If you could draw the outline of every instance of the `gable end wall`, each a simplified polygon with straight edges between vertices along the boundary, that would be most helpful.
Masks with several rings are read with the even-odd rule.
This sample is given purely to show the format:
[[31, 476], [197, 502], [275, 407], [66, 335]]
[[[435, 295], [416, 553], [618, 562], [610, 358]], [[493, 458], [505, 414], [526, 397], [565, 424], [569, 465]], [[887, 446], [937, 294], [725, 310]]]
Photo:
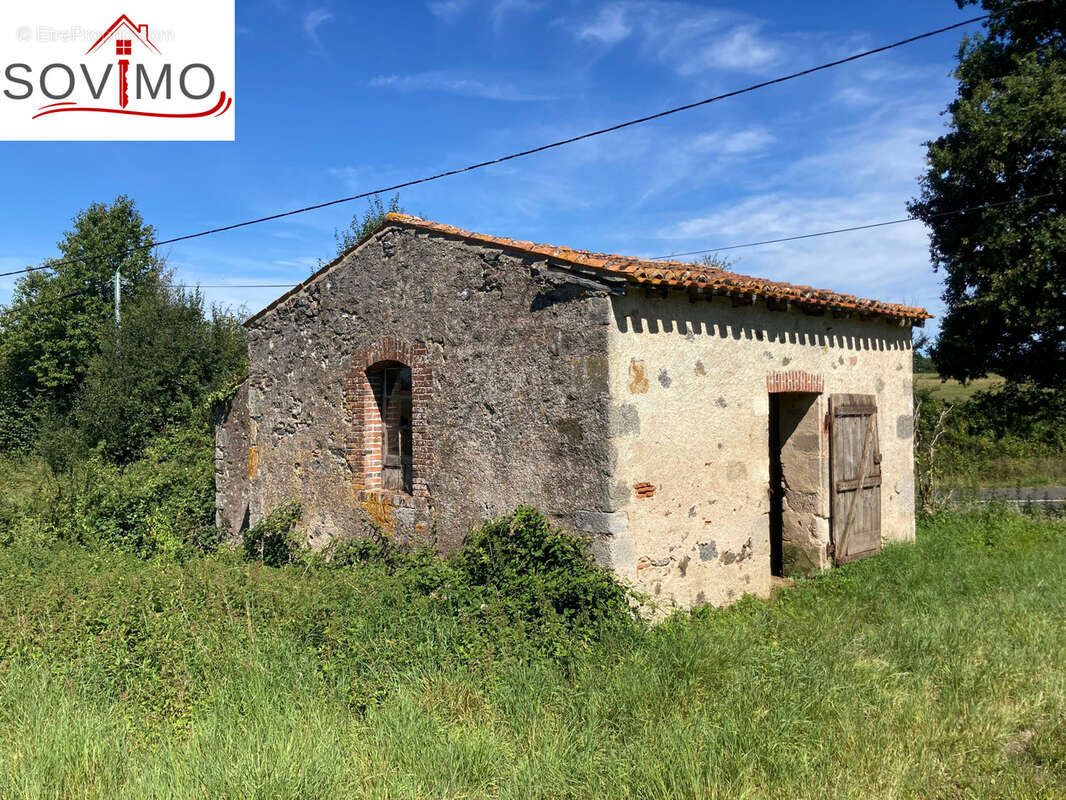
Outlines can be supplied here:
[[[536, 260], [400, 227], [388, 227], [333, 268], [249, 325], [250, 374], [248, 400], [251, 448], [255, 456], [250, 475], [251, 522], [290, 499], [300, 499], [312, 543], [378, 531], [400, 539], [433, 542], [444, 551], [458, 546], [470, 529], [523, 503], [538, 506], [561, 524], [571, 525], [577, 511], [606, 512], [606, 477], [614, 468], [607, 431], [607, 339], [611, 316], [607, 291], [573, 283]], [[415, 366], [416, 484], [412, 497], [381, 493], [368, 484], [359, 429], [367, 420], [360, 381], [367, 357], [383, 344], [410, 354]]]

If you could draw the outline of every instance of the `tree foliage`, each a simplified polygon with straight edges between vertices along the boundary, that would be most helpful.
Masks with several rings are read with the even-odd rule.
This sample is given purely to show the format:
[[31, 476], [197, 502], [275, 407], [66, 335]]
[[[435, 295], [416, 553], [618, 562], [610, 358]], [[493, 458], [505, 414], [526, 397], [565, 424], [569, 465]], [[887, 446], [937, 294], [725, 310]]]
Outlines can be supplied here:
[[74, 217], [72, 229], [57, 244], [60, 255], [43, 263], [52, 268], [28, 273], [17, 282], [10, 305], [0, 313], [0, 448], [25, 447], [35, 436], [43, 417], [68, 414], [106, 330], [113, 326], [113, 276], [117, 268], [122, 270], [124, 297], [135, 300], [144, 286], [158, 282], [162, 263], [148, 246], [154, 240], [154, 228], [144, 222], [131, 199], [121, 195], [110, 205], [94, 203]]
[[[205, 407], [207, 398], [246, 369], [246, 345], [238, 319], [217, 309], [206, 310], [200, 293], [185, 293], [172, 286], [162, 260], [152, 252], [154, 229], [145, 223], [131, 199], [119, 196], [111, 205], [95, 203], [75, 217], [73, 227], [58, 244], [60, 257], [44, 263], [52, 268], [29, 273], [18, 282], [11, 304], [0, 312], [0, 450], [37, 450], [54, 472], [67, 471], [92, 449], [109, 462], [123, 464], [139, 458], [150, 440], [181, 428], [207, 432], [211, 421]], [[123, 282], [121, 328], [114, 321], [113, 274], [120, 268]]]
[[[1026, 4], [1008, 0], [979, 0], [982, 7], [993, 15], [983, 33], [966, 38], [958, 49], [957, 96], [949, 107], [949, 131], [928, 145], [929, 168], [921, 180], [922, 194], [909, 208], [930, 227], [933, 266], [946, 272], [944, 299], [947, 309], [933, 356], [940, 374], [966, 381], [994, 371], [1015, 382], [1031, 381], [1048, 387], [1066, 381], [1066, 218], [1062, 206], [1066, 177], [1066, 44], [1063, 39], [1066, 0]], [[952, 212], [984, 205], [991, 207], [959, 214]], [[960, 8], [978, 0], [956, 0]]]
[[162, 282], [144, 289], [136, 300], [124, 308], [121, 328], [110, 327], [102, 337], [99, 352], [91, 359], [73, 411], [78, 427], [90, 446], [99, 448], [109, 460], [122, 463], [137, 457], [153, 435], [175, 426], [198, 422], [198, 417], [207, 413], [207, 396], [246, 370], [246, 346], [238, 320], [216, 308], [206, 312], [201, 294], [178, 291]]

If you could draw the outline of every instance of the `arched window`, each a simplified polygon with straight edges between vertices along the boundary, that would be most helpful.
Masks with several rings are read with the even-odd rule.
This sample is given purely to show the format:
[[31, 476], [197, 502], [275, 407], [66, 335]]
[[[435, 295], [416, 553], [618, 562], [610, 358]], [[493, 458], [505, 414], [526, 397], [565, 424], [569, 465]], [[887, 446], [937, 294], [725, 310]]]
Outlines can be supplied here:
[[375, 364], [367, 370], [367, 378], [372, 390], [378, 414], [378, 428], [379, 440], [375, 448], [372, 441], [371, 451], [378, 457], [381, 471], [381, 488], [387, 491], [411, 494], [413, 487], [413, 445], [412, 428], [413, 412], [411, 367], [398, 362]]
[[386, 338], [354, 351], [351, 368], [346, 377], [344, 395], [349, 429], [345, 438], [346, 456], [360, 501], [369, 493], [386, 493], [393, 505], [411, 507], [430, 498], [428, 471], [433, 457], [433, 447], [427, 420], [433, 389], [433, 368], [428, 362], [425, 345]]

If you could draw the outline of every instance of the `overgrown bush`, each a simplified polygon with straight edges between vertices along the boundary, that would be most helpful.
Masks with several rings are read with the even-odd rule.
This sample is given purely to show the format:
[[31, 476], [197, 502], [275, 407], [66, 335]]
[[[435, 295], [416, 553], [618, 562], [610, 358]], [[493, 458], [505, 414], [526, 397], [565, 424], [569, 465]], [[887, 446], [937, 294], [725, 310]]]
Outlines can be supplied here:
[[213, 441], [208, 433], [190, 428], [181, 428], [152, 440], [139, 459], [123, 467], [109, 463], [97, 452], [84, 459], [61, 459], [64, 436], [57, 430], [52, 455], [47, 462], [43, 459], [9, 456], [4, 463], [0, 500], [0, 542], [19, 537], [37, 541], [62, 540], [84, 545], [116, 547], [145, 557], [166, 556], [180, 559], [216, 548], [220, 538], [215, 527]]
[[299, 563], [306, 568], [379, 570], [390, 577], [407, 602], [428, 603], [433, 612], [462, 622], [460, 637], [470, 652], [484, 648], [487, 641], [508, 640], [505, 648], [517, 652], [534, 652], [564, 658], [612, 630], [621, 631], [636, 620], [628, 590], [608, 571], [594, 564], [584, 541], [550, 525], [541, 512], [524, 506], [511, 514], [488, 522], [469, 536], [463, 548], [449, 558], [442, 558], [429, 548], [405, 548], [380, 537], [337, 543], [319, 556], [307, 552], [304, 535], [298, 529], [300, 506], [292, 502], [276, 509], [245, 533], [243, 545], [245, 557], [278, 567]]
[[88, 464], [87, 486], [76, 499], [69, 525], [74, 538], [96, 540], [123, 547], [143, 555], [167, 554], [180, 557], [195, 551], [210, 550], [217, 546], [218, 534], [214, 526], [215, 509], [213, 443], [210, 437], [198, 431], [182, 429], [169, 436], [159, 437], [146, 448], [144, 457], [123, 468], [110, 464], [97, 457]]
[[247, 558], [261, 561], [269, 566], [278, 567], [293, 563], [297, 558], [303, 544], [300, 536], [294, 529], [300, 519], [302, 511], [300, 504], [296, 502], [290, 502], [273, 510], [261, 520], [246, 530], [243, 535], [243, 550]]
[[571, 626], [586, 627], [625, 618], [629, 612], [628, 593], [612, 574], [596, 565], [590, 556], [584, 541], [551, 526], [540, 512], [530, 507], [522, 507], [509, 516], [488, 522], [471, 536], [452, 562], [466, 583], [490, 597], [509, 618], [536, 624], [556, 618]]

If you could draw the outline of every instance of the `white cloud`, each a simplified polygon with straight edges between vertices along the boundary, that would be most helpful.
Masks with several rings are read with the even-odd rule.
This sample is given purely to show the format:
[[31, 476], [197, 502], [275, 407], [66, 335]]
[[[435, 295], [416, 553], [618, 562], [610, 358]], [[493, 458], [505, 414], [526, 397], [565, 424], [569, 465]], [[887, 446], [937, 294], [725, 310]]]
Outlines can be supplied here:
[[615, 0], [604, 5], [588, 20], [573, 26], [578, 39], [595, 41], [605, 46], [613, 46], [630, 37], [637, 38], [642, 56], [669, 65], [680, 75], [687, 76], [701, 74], [714, 69], [744, 72], [761, 72], [779, 61], [783, 55], [781, 45], [762, 34], [763, 23], [747, 15], [727, 10], [713, 9], [682, 3], [657, 0]]
[[[774, 171], [771, 178], [736, 185], [740, 191], [733, 200], [719, 198], [706, 212], [682, 217], [658, 230], [662, 246], [654, 255], [762, 241], [906, 218], [906, 202], [918, 192], [915, 177], [922, 169], [925, 152], [922, 142], [932, 137], [940, 120], [933, 104], [916, 104], [909, 100], [884, 104], [860, 123], [828, 130], [820, 141], [811, 142], [811, 154]], [[736, 271], [801, 284], [810, 284], [879, 299], [940, 309], [940, 279], [929, 267], [927, 230], [919, 223], [913, 222], [722, 253], [741, 258]]]
[[758, 159], [766, 155], [777, 139], [766, 127], [735, 129], [725, 128], [702, 134], [672, 134], [668, 140], [661, 139], [648, 141], [648, 150], [644, 158], [650, 168], [646, 170], [643, 183], [637, 196], [642, 204], [655, 197], [668, 192], [682, 189], [686, 192], [694, 191], [720, 180], [741, 164], [751, 170]]
[[316, 47], [321, 47], [321, 43], [318, 35], [319, 28], [324, 24], [335, 19], [334, 14], [324, 7], [319, 7], [311, 10], [304, 15], [301, 22], [304, 33], [309, 37]]
[[719, 152], [730, 155], [748, 154], [764, 150], [774, 143], [776, 138], [768, 129], [760, 127], [723, 134], [711, 134], [707, 136]]
[[[742, 259], [733, 269], [743, 273], [898, 302], [937, 307], [940, 286], [928, 263], [928, 238], [920, 223], [902, 224], [721, 253]], [[866, 224], [872, 221], [902, 218], [899, 208], [902, 198], [891, 191], [852, 195], [820, 195], [786, 192], [752, 197], [735, 204], [724, 205], [707, 214], [683, 220], [663, 233], [671, 241], [668, 252], [687, 252], [698, 248], [679, 244], [700, 242], [703, 247], [728, 246]]]
[[[517, 14], [526, 14], [534, 12], [543, 7], [543, 3], [536, 0], [489, 0], [487, 13], [492, 22], [494, 28], [500, 28], [510, 15]], [[452, 24], [462, 15], [474, 6], [474, 0], [432, 0], [427, 5], [428, 11], [446, 23]]]
[[377, 76], [370, 81], [368, 85], [374, 88], [389, 88], [405, 92], [431, 91], [440, 92], [500, 101], [523, 102], [550, 100], [551, 96], [528, 93], [510, 84], [504, 83], [487, 83], [477, 79], [460, 76], [443, 71], [432, 71], [418, 74]]
[[578, 32], [578, 37], [582, 39], [592, 39], [608, 45], [614, 45], [628, 37], [633, 30], [626, 20], [626, 8], [620, 5], [608, 5], [601, 8], [597, 18], [583, 25]]
[[470, 4], [469, 0], [436, 0], [433, 2], [428, 3], [428, 9], [435, 16], [448, 23], [452, 23], [468, 8]]
[[494, 0], [490, 14], [494, 27], [498, 29], [506, 20], [509, 15], [518, 14], [529, 14], [538, 10], [542, 7], [542, 3], [531, 0]]
[[753, 24], [734, 28], [702, 49], [697, 56], [681, 73], [690, 74], [715, 67], [737, 71], [760, 71], [780, 60], [781, 52], [778, 46], [761, 37], [759, 32], [760, 26]]

